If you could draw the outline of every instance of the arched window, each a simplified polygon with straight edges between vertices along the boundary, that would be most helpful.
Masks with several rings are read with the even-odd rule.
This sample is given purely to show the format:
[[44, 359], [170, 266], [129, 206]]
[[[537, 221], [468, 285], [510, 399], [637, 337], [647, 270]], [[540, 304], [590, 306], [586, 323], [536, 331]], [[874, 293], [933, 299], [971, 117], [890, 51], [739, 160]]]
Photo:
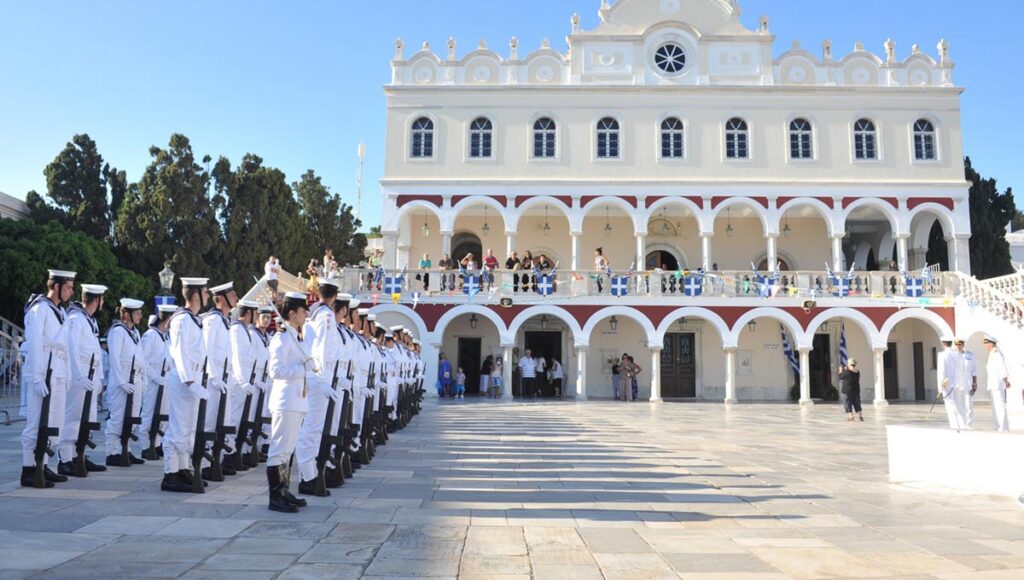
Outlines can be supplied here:
[[492, 158], [493, 126], [490, 120], [483, 117], [474, 120], [471, 125], [470, 132], [470, 158]]
[[533, 156], [536, 158], [554, 158], [556, 155], [556, 123], [550, 118], [544, 117], [535, 122], [533, 128]]
[[609, 117], [600, 120], [597, 126], [597, 157], [603, 159], [613, 159], [620, 157], [620, 140], [619, 125], [618, 121]]
[[684, 156], [684, 124], [677, 118], [672, 117], [664, 120], [661, 125], [661, 157], [667, 159], [682, 159]]
[[726, 125], [726, 157], [729, 159], [745, 159], [749, 158], [749, 135], [747, 123], [742, 118], [731, 118]]
[[813, 131], [810, 122], [803, 118], [799, 118], [792, 121], [789, 128], [790, 138], [790, 151], [791, 159], [813, 159]]
[[914, 145], [914, 155], [916, 160], [936, 160], [936, 139], [934, 126], [929, 120], [921, 119], [915, 122], [913, 133]]
[[411, 137], [411, 157], [416, 158], [429, 158], [433, 157], [434, 143], [434, 125], [432, 121], [424, 116], [415, 120], [412, 126]]
[[877, 151], [877, 133], [875, 125], [870, 119], [859, 119], [854, 126], [854, 144], [855, 158], [858, 160], [874, 160], [878, 158]]

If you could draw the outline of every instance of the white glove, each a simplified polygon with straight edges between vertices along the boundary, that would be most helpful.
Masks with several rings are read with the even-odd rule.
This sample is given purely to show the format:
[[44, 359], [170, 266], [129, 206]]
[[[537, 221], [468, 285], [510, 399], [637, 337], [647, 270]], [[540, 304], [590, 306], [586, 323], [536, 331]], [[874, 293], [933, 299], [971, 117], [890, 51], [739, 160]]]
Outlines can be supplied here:
[[33, 389], [40, 397], [44, 397], [49, 394], [49, 390], [44, 380], [33, 384]]
[[305, 359], [303, 364], [306, 371], [316, 371], [316, 365], [314, 359], [310, 358]]
[[197, 397], [201, 399], [207, 399], [209, 395], [208, 389], [204, 388], [201, 384], [193, 383], [188, 386], [189, 391], [193, 393]]
[[246, 395], [255, 397], [257, 395], [258, 391], [257, 387], [251, 383], [247, 383], [242, 386], [243, 396], [247, 396]]
[[136, 389], [135, 385], [128, 383], [124, 383], [117, 386], [128, 394], [134, 394]]
[[343, 393], [342, 389], [338, 388], [339, 389], [327, 389], [329, 397], [335, 401], [335, 403], [340, 403], [342, 398], [342, 393]]
[[93, 390], [93, 382], [87, 378], [81, 378], [76, 382], [75, 387], [80, 390], [91, 391]]
[[208, 385], [209, 389], [217, 391], [218, 393], [222, 393], [227, 391], [227, 385], [224, 381], [217, 379], [208, 380]]

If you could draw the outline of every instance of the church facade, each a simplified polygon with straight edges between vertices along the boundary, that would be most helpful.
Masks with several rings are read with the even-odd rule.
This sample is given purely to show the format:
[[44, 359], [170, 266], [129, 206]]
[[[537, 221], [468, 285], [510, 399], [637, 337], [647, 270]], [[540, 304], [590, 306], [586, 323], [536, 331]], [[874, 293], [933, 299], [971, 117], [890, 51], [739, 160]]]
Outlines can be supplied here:
[[[514, 38], [499, 53], [482, 42], [466, 51], [453, 39], [437, 53], [427, 44], [413, 51], [398, 40], [387, 87], [387, 146], [383, 193], [384, 266], [388, 283], [362, 279], [363, 289], [377, 295], [380, 319], [416, 329], [431, 361], [442, 350], [472, 378], [487, 355], [514, 360], [526, 349], [560, 361], [566, 372], [566, 397], [611, 398], [613, 361], [628, 352], [641, 367], [640, 390], [644, 399], [751, 401], [791, 399], [806, 404], [833, 396], [840, 359], [855, 356], [864, 372], [864, 397], [877, 403], [933, 398], [938, 336], [953, 333], [958, 274], [969, 274], [969, 219], [960, 122], [960, 87], [955, 86], [949, 46], [940, 40], [932, 51], [886, 43], [878, 55], [859, 44], [846, 53], [826, 42], [812, 49], [795, 44], [780, 54], [766, 17], [753, 30], [742, 24], [737, 0], [603, 0], [598, 27], [586, 31], [573, 15], [564, 42], [524, 48]], [[505, 261], [513, 254], [535, 258], [527, 269], [507, 270]], [[489, 250], [497, 258], [497, 270], [482, 268]], [[441, 269], [446, 255], [455, 266]]]

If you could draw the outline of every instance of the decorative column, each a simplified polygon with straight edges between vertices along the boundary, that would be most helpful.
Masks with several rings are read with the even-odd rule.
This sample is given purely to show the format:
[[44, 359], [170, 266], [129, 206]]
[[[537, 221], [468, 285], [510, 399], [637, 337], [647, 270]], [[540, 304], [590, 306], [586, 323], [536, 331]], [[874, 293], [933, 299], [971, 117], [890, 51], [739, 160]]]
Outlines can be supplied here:
[[832, 234], [831, 240], [832, 244], [832, 268], [837, 274], [845, 269], [844, 259], [842, 245], [842, 241], [845, 236], [845, 232], [837, 232]]
[[571, 270], [575, 272], [579, 271], [579, 260], [580, 240], [583, 232], [571, 232]]
[[399, 243], [396, 247], [394, 269], [397, 271], [401, 271], [402, 269], [410, 264], [410, 245]]
[[513, 400], [513, 393], [512, 384], [513, 378], [513, 345], [503, 345], [503, 359], [502, 380], [503, 386], [501, 399], [506, 400]]
[[451, 255], [452, 243], [453, 232], [449, 231], [441, 231], [441, 239], [442, 245], [441, 250], [442, 254], [445, 254], [454, 259]]
[[663, 346], [650, 346], [651, 358], [651, 387], [650, 402], [655, 403], [662, 402], [661, 391], [661, 371], [660, 362]]
[[637, 253], [636, 264], [636, 271], [646, 271], [646, 241], [647, 233], [636, 233], [636, 246]]
[[767, 270], [770, 272], [775, 272], [777, 265], [777, 242], [779, 234], [774, 232], [765, 234], [765, 237], [767, 242], [766, 252]]
[[397, 264], [398, 258], [398, 232], [383, 232], [384, 240], [384, 255], [381, 263], [387, 266], [389, 260]]
[[702, 252], [702, 266], [709, 272], [713, 263], [712, 258], [711, 240], [714, 236], [714, 232], [700, 232]]
[[738, 402], [736, 394], [737, 390], [736, 381], [736, 359], [737, 347], [725, 347], [726, 359], [726, 383], [725, 387], [726, 395], [724, 402], [726, 404], [735, 404]]
[[426, 367], [425, 374], [426, 380], [424, 381], [427, 388], [424, 396], [428, 398], [438, 398], [437, 389], [433, 387], [438, 376], [438, 370], [439, 362], [438, 357], [444, 345], [440, 342], [433, 342], [431, 343], [425, 343], [422, 355]]
[[577, 369], [576, 376], [576, 401], [587, 401], [586, 382], [587, 353], [588, 346], [576, 344]]
[[899, 270], [905, 272], [910, 270], [908, 244], [909, 234], [902, 233], [895, 236], [897, 244], [897, 259]]
[[807, 348], [799, 348], [799, 354], [800, 376], [800, 397], [799, 404], [803, 406], [809, 406], [814, 404], [810, 392], [810, 367], [809, 356], [811, 349]]
[[873, 403], [875, 407], [882, 407], [890, 405], [885, 396], [884, 365], [884, 355], [888, 348], [883, 348], [875, 347], [873, 352], [875, 391], [875, 395]]
[[510, 257], [513, 252], [516, 251], [516, 231], [505, 231], [506, 239], [506, 258]]
[[950, 269], [964, 274], [970, 277], [971, 271], [969, 244], [970, 235], [956, 234], [946, 238], [947, 242], [949, 265]]

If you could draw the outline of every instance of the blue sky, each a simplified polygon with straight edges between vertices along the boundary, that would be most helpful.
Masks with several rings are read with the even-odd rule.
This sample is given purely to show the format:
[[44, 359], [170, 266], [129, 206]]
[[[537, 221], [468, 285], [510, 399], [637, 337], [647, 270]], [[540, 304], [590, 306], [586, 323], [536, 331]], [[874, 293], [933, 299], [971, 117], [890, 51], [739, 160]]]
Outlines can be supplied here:
[[[587, 29], [596, 25], [600, 0], [429, 0], [352, 1], [180, 0], [173, 2], [0, 0], [0, 191], [22, 198], [29, 189], [46, 190], [42, 170], [76, 132], [90, 133], [106, 159], [136, 181], [149, 161], [149, 145], [165, 145], [174, 131], [189, 135], [197, 154], [225, 155], [236, 164], [246, 152], [256, 153], [294, 179], [312, 167], [348, 203], [353, 204], [357, 142], [364, 140], [368, 149], [364, 189], [364, 222], [380, 223], [378, 180], [383, 170], [384, 106], [382, 86], [389, 81], [394, 38], [404, 37], [408, 54], [426, 40], [441, 51], [450, 35], [460, 40], [460, 56], [484, 39], [504, 55], [509, 37], [518, 36], [525, 54], [549, 36], [556, 48], [563, 48], [572, 12], [579, 12]], [[1020, 185], [1024, 176], [1019, 139], [1024, 129], [1016, 99], [1024, 93], [1019, 30], [1024, 4], [1003, 0], [860, 0], [853, 2], [810, 0], [741, 0], [744, 24], [753, 29], [762, 13], [770, 16], [778, 55], [796, 40], [815, 53], [823, 39], [832, 38], [837, 56], [845, 55], [859, 39], [878, 54], [886, 38], [894, 38], [901, 59], [918, 43], [932, 56], [940, 37], [950, 41], [956, 83], [967, 88], [963, 101], [965, 148], [982, 174], [998, 178], [1001, 187]]]

